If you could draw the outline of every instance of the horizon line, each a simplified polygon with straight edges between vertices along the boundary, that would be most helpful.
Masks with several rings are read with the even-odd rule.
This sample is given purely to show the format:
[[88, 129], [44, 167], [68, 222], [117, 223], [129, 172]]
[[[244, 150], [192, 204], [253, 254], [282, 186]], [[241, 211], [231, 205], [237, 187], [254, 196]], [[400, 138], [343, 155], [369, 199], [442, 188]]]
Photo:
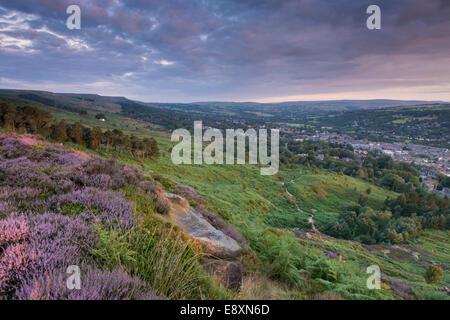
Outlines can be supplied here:
[[96, 95], [102, 97], [119, 98], [123, 98], [130, 100], [148, 104], [153, 103], [160, 103], [164, 104], [177, 103], [185, 104], [208, 103], [243, 103], [266, 104], [298, 103], [325, 102], [346, 102], [344, 101], [353, 102], [360, 101], [364, 102], [371, 101], [388, 101], [411, 102], [436, 103], [450, 103], [450, 101], [436, 100], [408, 99], [379, 98], [350, 99], [349, 98], [335, 99], [322, 99], [292, 100], [285, 100], [261, 102], [266, 99], [246, 100], [221, 100], [217, 99], [207, 100], [198, 100], [178, 102], [169, 101], [165, 102], [161, 101], [146, 101], [138, 99], [125, 95], [110, 95], [97, 93], [81, 92], [62, 92], [37, 89], [6, 88], [0, 88], [0, 90], [7, 91], [32, 91], [66, 95], [70, 94], [79, 95]]

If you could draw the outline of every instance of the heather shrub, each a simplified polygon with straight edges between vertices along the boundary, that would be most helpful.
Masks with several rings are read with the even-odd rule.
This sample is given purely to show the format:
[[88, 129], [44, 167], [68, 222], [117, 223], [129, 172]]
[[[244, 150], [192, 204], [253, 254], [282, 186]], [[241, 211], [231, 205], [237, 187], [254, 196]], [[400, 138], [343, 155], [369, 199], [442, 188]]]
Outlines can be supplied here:
[[65, 268], [70, 265], [79, 265], [83, 262], [90, 261], [89, 248], [96, 247], [97, 239], [95, 231], [92, 225], [91, 217], [83, 214], [73, 217], [50, 213], [39, 215], [35, 215], [29, 214], [23, 215], [27, 220], [30, 226], [30, 231], [29, 240], [32, 245], [39, 253], [39, 264], [35, 267], [43, 272], [57, 268]]
[[41, 167], [46, 167], [55, 166], [64, 167], [77, 166], [81, 164], [81, 159], [73, 153], [68, 153], [64, 147], [56, 145], [52, 145], [45, 148], [41, 147], [30, 146], [20, 142], [18, 139], [11, 137], [0, 137], [0, 144], [2, 148], [1, 156], [7, 159], [25, 158]]
[[148, 300], [163, 299], [163, 297], [156, 295], [148, 286], [145, 282], [136, 277], [131, 277], [124, 271], [119, 268], [109, 271], [103, 271], [87, 266], [82, 266], [80, 272], [81, 288], [72, 290], [68, 289], [66, 282], [67, 275], [62, 271], [52, 270], [40, 275], [29, 281], [16, 292], [17, 299], [22, 300], [120, 300]]
[[26, 278], [28, 274], [32, 271], [37, 259], [36, 253], [29, 243], [12, 243], [4, 248], [0, 260], [0, 298], [9, 298], [16, 288], [21, 286], [21, 284]]
[[1, 153], [3, 157], [7, 158], [8, 159], [18, 158], [19, 157], [27, 154], [32, 150], [30, 146], [25, 145], [19, 142], [17, 139], [9, 137], [0, 137], [0, 142], [2, 149]]
[[11, 212], [16, 211], [16, 207], [10, 202], [12, 201], [0, 201], [0, 219], [5, 218], [6, 218]]
[[14, 211], [25, 211], [42, 212], [48, 209], [48, 205], [46, 202], [46, 193], [42, 193], [39, 189], [27, 187], [20, 187], [16, 188], [8, 186], [0, 187], [0, 212], [2, 212], [6, 215]]
[[28, 235], [29, 231], [29, 227], [24, 219], [8, 218], [0, 221], [0, 248], [6, 244], [10, 242], [14, 243], [25, 240]]
[[55, 194], [71, 188], [72, 183], [58, 167], [52, 167], [47, 163], [45, 166], [32, 162], [26, 158], [23, 157], [10, 160], [2, 160], [0, 163], [0, 186], [10, 187], [12, 190], [17, 188], [21, 189], [32, 188], [41, 190], [43, 192]]
[[75, 154], [67, 151], [63, 146], [52, 145], [45, 148], [37, 148], [34, 146], [32, 146], [32, 152], [28, 153], [27, 158], [32, 161], [41, 165], [49, 165], [61, 167], [74, 167], [79, 166], [83, 161]]
[[428, 284], [440, 283], [442, 281], [443, 275], [443, 270], [439, 266], [433, 265], [429, 265], [426, 270], [424, 277], [425, 279]]
[[113, 159], [104, 159], [95, 157], [82, 164], [82, 172], [86, 173], [89, 178], [85, 181], [85, 185], [102, 188], [119, 188], [130, 185], [136, 185], [141, 179], [142, 174], [138, 169], [127, 166], [118, 162]]
[[87, 248], [96, 246], [96, 235], [86, 216], [70, 217], [48, 213], [42, 215], [24, 214], [17, 214], [13, 213], [10, 219], [0, 221], [0, 234], [2, 251], [0, 257], [0, 294], [7, 298], [14, 298], [12, 294], [25, 283], [34, 277], [58, 268], [64, 269], [71, 265], [79, 265], [93, 260], [92, 259]]
[[188, 186], [180, 184], [178, 184], [175, 189], [175, 193], [183, 197], [188, 200], [191, 204], [191, 205], [195, 206], [197, 205], [204, 206], [208, 205], [208, 204], [195, 190]]
[[88, 186], [93, 187], [104, 190], [119, 186], [118, 184], [114, 185], [114, 183], [109, 175], [105, 174], [91, 174], [93, 175], [89, 175], [85, 185]]
[[29, 237], [29, 227], [25, 220], [21, 218], [9, 218], [0, 221], [0, 298], [9, 298], [15, 289], [24, 280], [26, 276], [31, 270], [36, 259], [36, 253], [28, 242], [24, 241]]
[[51, 201], [53, 209], [61, 213], [61, 208], [65, 205], [80, 205], [95, 210], [90, 212], [98, 213], [93, 220], [100, 220], [102, 223], [111, 228], [120, 228], [129, 229], [134, 226], [133, 211], [133, 204], [123, 199], [124, 195], [120, 192], [108, 191], [104, 191], [88, 187], [65, 194], [54, 197]]
[[389, 286], [395, 293], [398, 297], [400, 297], [404, 299], [409, 299], [410, 297], [413, 293], [411, 289], [408, 285], [393, 278], [387, 278], [388, 280]]
[[0, 190], [0, 199], [4, 200], [13, 199], [17, 201], [18, 200], [24, 200], [37, 197], [41, 194], [40, 190], [35, 188], [31, 188], [27, 186], [23, 187], [1, 187]]

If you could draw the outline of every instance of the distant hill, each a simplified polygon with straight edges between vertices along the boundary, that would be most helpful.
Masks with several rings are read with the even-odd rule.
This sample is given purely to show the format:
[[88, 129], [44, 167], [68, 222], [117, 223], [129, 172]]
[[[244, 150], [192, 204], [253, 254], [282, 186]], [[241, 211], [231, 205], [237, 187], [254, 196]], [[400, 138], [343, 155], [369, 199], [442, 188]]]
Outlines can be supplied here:
[[424, 107], [441, 103], [439, 102], [412, 101], [394, 100], [344, 100], [322, 101], [301, 101], [274, 103], [240, 102], [210, 102], [176, 103], [141, 102], [121, 97], [113, 97], [94, 94], [64, 93], [56, 93], [45, 91], [0, 89], [0, 102], [4, 101], [19, 105], [24, 105], [28, 104], [43, 108], [52, 107], [75, 113], [84, 114], [88, 112], [109, 112], [152, 123], [170, 130], [182, 127], [191, 127], [193, 121], [201, 119], [205, 125], [218, 128], [227, 128], [234, 126], [237, 120], [243, 124], [264, 125], [271, 123], [304, 123], [304, 117], [325, 115], [329, 113], [370, 110], [418, 105]]
[[103, 96], [95, 94], [55, 93], [47, 91], [25, 90], [0, 89], [0, 98], [12, 98], [31, 101], [53, 106], [61, 106], [103, 109], [110, 112], [119, 112], [121, 103], [135, 103], [152, 107], [175, 109], [182, 111], [192, 111], [196, 109], [200, 111], [209, 111], [213, 110], [223, 114], [226, 108], [230, 111], [240, 110], [246, 112], [273, 112], [275, 108], [284, 107], [283, 109], [288, 112], [295, 110], [304, 113], [311, 113], [329, 111], [338, 111], [368, 109], [376, 109], [390, 107], [432, 104], [441, 103], [440, 101], [400, 100], [389, 100], [385, 99], [371, 100], [341, 100], [319, 101], [292, 101], [276, 103], [236, 102], [225, 102], [221, 101], [207, 102], [179, 103], [165, 103], [133, 101], [124, 97], [117, 97]]

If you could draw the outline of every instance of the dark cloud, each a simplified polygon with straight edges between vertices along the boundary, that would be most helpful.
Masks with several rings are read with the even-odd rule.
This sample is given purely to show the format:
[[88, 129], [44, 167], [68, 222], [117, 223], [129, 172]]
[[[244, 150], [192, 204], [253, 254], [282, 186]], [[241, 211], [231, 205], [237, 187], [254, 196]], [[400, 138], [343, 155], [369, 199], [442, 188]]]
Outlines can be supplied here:
[[[107, 94], [112, 91], [146, 100], [191, 100], [223, 99], [242, 100], [342, 92], [386, 92], [387, 97], [393, 89], [404, 93], [431, 85], [429, 92], [447, 92], [450, 81], [448, 53], [450, 49], [450, 3], [446, 0], [398, 0], [394, 1], [356, 0], [337, 1], [332, 0], [148, 0], [0, 0], [0, 86], [50, 86], [53, 82], [57, 91], [73, 89]], [[382, 8], [382, 30], [372, 32], [366, 28], [366, 7], [376, 3]], [[79, 4], [82, 10], [82, 30], [68, 30], [64, 24], [67, 18], [66, 9], [70, 4]]]

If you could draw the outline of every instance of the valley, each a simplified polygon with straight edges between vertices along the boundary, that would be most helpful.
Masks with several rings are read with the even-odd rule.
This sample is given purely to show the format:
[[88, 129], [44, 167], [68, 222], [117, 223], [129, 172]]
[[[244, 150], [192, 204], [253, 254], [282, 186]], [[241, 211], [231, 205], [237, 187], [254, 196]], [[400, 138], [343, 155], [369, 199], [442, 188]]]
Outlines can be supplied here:
[[[258, 106], [259, 114], [242, 112], [238, 104], [228, 107], [228, 103], [216, 113], [211, 113], [208, 106], [200, 104], [200, 114], [191, 114], [189, 105], [155, 105], [126, 101], [122, 98], [45, 93], [37, 92], [33, 94], [1, 91], [0, 101], [17, 106], [29, 105], [50, 113], [56, 121], [65, 120], [69, 126], [78, 123], [89, 128], [99, 127], [102, 133], [118, 129], [128, 136], [131, 141], [152, 138], [157, 142], [159, 156], [139, 156], [133, 148], [131, 154], [125, 151], [128, 145], [118, 145], [116, 151], [108, 147], [104, 137], [96, 150], [69, 140], [60, 142], [66, 147], [104, 158], [115, 158], [118, 162], [139, 170], [156, 183], [168, 194], [180, 194], [180, 185], [192, 188], [198, 194], [192, 198], [183, 193], [192, 208], [203, 206], [235, 228], [249, 246], [238, 259], [242, 266], [242, 285], [238, 291], [201, 284], [196, 285], [209, 290], [205, 296], [198, 296], [195, 290], [185, 296], [163, 290], [155, 292], [171, 297], [261, 299], [446, 299], [450, 282], [448, 267], [450, 260], [450, 246], [448, 226], [449, 216], [448, 199], [422, 190], [420, 179], [421, 173], [415, 166], [405, 167], [402, 162], [385, 159], [385, 155], [369, 154], [369, 160], [361, 159], [361, 164], [349, 164], [342, 160], [350, 151], [336, 141], [307, 141], [297, 141], [296, 131], [284, 132], [281, 138], [281, 160], [279, 173], [272, 176], [260, 175], [260, 165], [194, 164], [174, 164], [171, 160], [171, 151], [175, 144], [170, 139], [170, 132], [176, 128], [191, 128], [196, 117], [205, 115], [204, 124], [221, 129], [238, 121], [242, 129], [272, 126], [266, 119], [268, 111]], [[126, 198], [134, 203], [138, 211], [147, 214], [152, 228], [166, 228], [167, 219], [154, 208], [155, 204], [132, 184], [123, 190]], [[379, 265], [382, 271], [382, 286], [380, 290], [369, 290], [366, 285], [367, 275], [365, 269], [371, 265]], [[430, 264], [442, 269], [443, 277], [439, 283], [426, 283], [424, 276]], [[2, 129], [2, 135], [29, 135], [25, 126], [14, 131]], [[233, 120], [221, 111], [235, 109], [244, 116], [239, 120]], [[107, 119], [103, 122], [94, 117], [101, 111]], [[307, 123], [298, 122], [298, 130], [303, 130]], [[342, 226], [342, 230], [332, 229], [336, 225]], [[56, 142], [50, 134], [46, 139]], [[397, 110], [392, 106], [385, 110]], [[284, 111], [291, 112], [288, 106]]]

